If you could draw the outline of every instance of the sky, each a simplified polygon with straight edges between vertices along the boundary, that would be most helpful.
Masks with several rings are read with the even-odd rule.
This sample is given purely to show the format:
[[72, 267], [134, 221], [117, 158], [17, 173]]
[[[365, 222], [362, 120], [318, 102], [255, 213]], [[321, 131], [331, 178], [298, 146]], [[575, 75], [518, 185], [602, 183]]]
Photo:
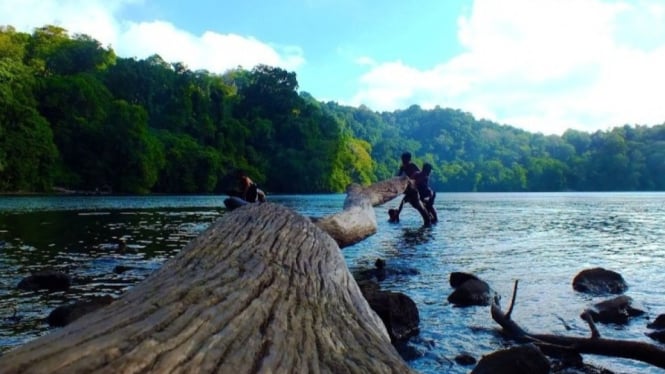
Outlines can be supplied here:
[[181, 62], [193, 70], [203, 69], [219, 74], [239, 66], [250, 69], [260, 63], [296, 72], [300, 91], [306, 91], [319, 100], [354, 106], [364, 105], [375, 111], [403, 110], [414, 104], [426, 109], [451, 108], [471, 113], [476, 119], [485, 119], [539, 133], [561, 135], [568, 129], [593, 132], [625, 125], [657, 125], [665, 123], [665, 107], [662, 92], [665, 87], [665, 0], [246, 0], [0, 0], [0, 25], [12, 25], [16, 30], [30, 33], [43, 25], [58, 25], [72, 34], [87, 34], [113, 50], [118, 56], [142, 59], [157, 53], [167, 62]]

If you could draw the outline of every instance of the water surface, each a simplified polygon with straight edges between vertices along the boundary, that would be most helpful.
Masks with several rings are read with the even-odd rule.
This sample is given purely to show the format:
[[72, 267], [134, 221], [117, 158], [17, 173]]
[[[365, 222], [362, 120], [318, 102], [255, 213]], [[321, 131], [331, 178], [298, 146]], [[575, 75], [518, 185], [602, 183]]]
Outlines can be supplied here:
[[[478, 358], [505, 345], [487, 307], [455, 308], [445, 300], [452, 291], [447, 280], [452, 271], [471, 272], [487, 281], [502, 297], [504, 306], [508, 305], [514, 281], [519, 278], [520, 284], [513, 319], [532, 332], [588, 336], [588, 328], [578, 315], [588, 306], [603, 299], [573, 292], [571, 285], [574, 275], [585, 268], [600, 266], [620, 272], [630, 285], [626, 294], [634, 299], [636, 306], [647, 312], [647, 317], [634, 320], [627, 326], [599, 325], [601, 335], [609, 338], [630, 339], [659, 344], [645, 336], [647, 320], [665, 312], [665, 275], [662, 271], [665, 264], [665, 193], [449, 194], [439, 194], [436, 206], [441, 221], [429, 229], [420, 227], [420, 218], [413, 209], [405, 208], [399, 224], [387, 223], [387, 209], [398, 205], [398, 199], [376, 208], [379, 227], [378, 234], [342, 251], [352, 272], [372, 268], [376, 258], [383, 258], [396, 273], [381, 282], [382, 287], [407, 294], [418, 304], [421, 320], [421, 333], [408, 344], [416, 358], [408, 362], [421, 373], [466, 373], [471, 369], [451, 363], [460, 352], [467, 352]], [[55, 306], [87, 296], [109, 294], [117, 296], [152, 272], [226, 211], [222, 207], [223, 196], [175, 196], [105, 197], [0, 197], [0, 344], [0, 352], [49, 332], [49, 327], [42, 321]], [[269, 198], [307, 216], [323, 216], [341, 210], [344, 195], [283, 195]], [[24, 292], [16, 290], [15, 285], [31, 271], [55, 268], [69, 273], [75, 282], [68, 292]], [[587, 356], [586, 361], [619, 372], [663, 372], [633, 361]], [[129, 266], [131, 270], [117, 274], [114, 270], [118, 266]], [[11, 318], [14, 313], [21, 318], [18, 322]]]

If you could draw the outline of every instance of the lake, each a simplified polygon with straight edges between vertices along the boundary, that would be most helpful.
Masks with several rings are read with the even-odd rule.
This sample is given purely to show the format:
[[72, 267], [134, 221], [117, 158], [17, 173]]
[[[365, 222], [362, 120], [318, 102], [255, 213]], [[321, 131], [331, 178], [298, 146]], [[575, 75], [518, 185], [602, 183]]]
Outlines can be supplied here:
[[[411, 207], [405, 207], [399, 224], [387, 223], [387, 209], [398, 206], [398, 199], [376, 208], [379, 233], [342, 251], [352, 273], [371, 268], [377, 258], [386, 259], [387, 267], [397, 272], [381, 282], [382, 288], [405, 293], [417, 303], [421, 320], [421, 334], [409, 342], [409, 349], [418, 356], [408, 363], [420, 373], [466, 373], [471, 369], [451, 362], [457, 354], [467, 352], [478, 358], [505, 345], [487, 307], [456, 308], [446, 301], [452, 290], [447, 279], [452, 271], [470, 272], [487, 281], [502, 297], [502, 305], [507, 308], [515, 279], [521, 281], [512, 318], [531, 332], [589, 336], [587, 324], [578, 317], [585, 308], [608, 297], [594, 297], [575, 292], [571, 285], [573, 277], [584, 268], [601, 267], [620, 272], [629, 284], [627, 295], [633, 298], [635, 306], [648, 312], [625, 326], [598, 325], [602, 337], [637, 340], [658, 344], [645, 336], [647, 322], [665, 311], [665, 193], [439, 193], [436, 205], [441, 222], [429, 228], [421, 228], [421, 219]], [[225, 212], [222, 202], [225, 196], [82, 196], [0, 197], [0, 353], [49, 332], [49, 326], [42, 320], [57, 306], [84, 297], [109, 294], [117, 297], [159, 267]], [[323, 216], [340, 211], [345, 195], [272, 195], [269, 200], [286, 206], [306, 216]], [[68, 292], [26, 292], [15, 289], [18, 282], [32, 271], [54, 269], [66, 271], [74, 280]], [[585, 356], [585, 361], [618, 372], [659, 373], [663, 371], [637, 362], [596, 356]], [[128, 266], [130, 270], [117, 274], [115, 266]], [[9, 318], [15, 314], [21, 317], [19, 321]]]

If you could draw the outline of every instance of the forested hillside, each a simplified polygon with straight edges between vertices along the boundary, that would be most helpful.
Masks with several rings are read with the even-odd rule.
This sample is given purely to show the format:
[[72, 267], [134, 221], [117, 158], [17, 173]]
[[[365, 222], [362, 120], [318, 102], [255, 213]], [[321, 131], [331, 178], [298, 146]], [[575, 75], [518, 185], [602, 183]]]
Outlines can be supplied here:
[[354, 108], [331, 102], [323, 103], [299, 89], [295, 73], [274, 67], [258, 66], [249, 71], [239, 67], [220, 75], [205, 71], [192, 71], [181, 63], [166, 62], [156, 54], [146, 59], [122, 58], [87, 35], [69, 35], [65, 29], [47, 25], [27, 35], [7, 26], [0, 30], [0, 192], [50, 192], [54, 187], [92, 191], [98, 189], [120, 193], [220, 193], [232, 186], [232, 173], [238, 168], [246, 170], [266, 191], [274, 193], [341, 192], [349, 182], [368, 183], [394, 175], [402, 151], [412, 151], [418, 164], [429, 162], [434, 165], [433, 186], [440, 191], [665, 190], [665, 124], [653, 126], [625, 126], [590, 134], [569, 129], [563, 136], [545, 136], [474, 118], [471, 114], [452, 109], [424, 110], [416, 106], [400, 111], [379, 113], [365, 107]]

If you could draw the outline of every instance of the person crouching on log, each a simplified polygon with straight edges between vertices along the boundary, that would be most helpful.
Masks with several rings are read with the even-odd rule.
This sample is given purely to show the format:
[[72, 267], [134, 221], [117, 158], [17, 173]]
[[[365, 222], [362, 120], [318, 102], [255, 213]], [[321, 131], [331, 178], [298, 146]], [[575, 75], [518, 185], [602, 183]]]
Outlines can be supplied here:
[[239, 197], [248, 202], [265, 202], [265, 194], [262, 190], [258, 188], [257, 184], [252, 181], [242, 170], [238, 170], [236, 175], [238, 179], [241, 193]]

